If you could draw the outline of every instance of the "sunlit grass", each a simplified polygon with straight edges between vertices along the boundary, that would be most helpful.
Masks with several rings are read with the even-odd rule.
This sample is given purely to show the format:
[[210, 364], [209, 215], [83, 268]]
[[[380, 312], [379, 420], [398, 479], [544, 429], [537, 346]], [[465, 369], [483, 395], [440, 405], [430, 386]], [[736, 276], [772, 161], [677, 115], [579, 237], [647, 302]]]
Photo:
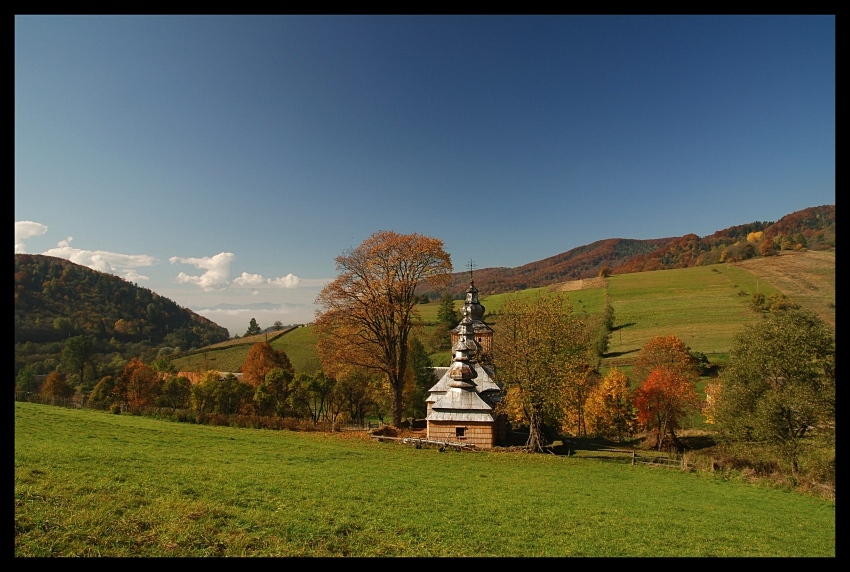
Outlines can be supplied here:
[[77, 410], [27, 403], [15, 403], [15, 556], [732, 556], [835, 556], [834, 502], [704, 475], [590, 458], [487, 452], [455, 452], [376, 442], [350, 434], [299, 433], [184, 424], [90, 410]]

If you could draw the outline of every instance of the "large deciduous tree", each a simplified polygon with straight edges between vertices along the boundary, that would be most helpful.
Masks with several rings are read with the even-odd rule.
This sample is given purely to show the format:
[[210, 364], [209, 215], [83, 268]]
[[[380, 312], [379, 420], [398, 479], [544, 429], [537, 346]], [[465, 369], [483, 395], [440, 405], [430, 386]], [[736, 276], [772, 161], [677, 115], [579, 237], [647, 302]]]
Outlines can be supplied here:
[[288, 405], [287, 403], [290, 391], [289, 387], [293, 379], [293, 373], [284, 369], [277, 367], [271, 369], [266, 375], [264, 380], [256, 389], [254, 395], [254, 401], [258, 410], [261, 415], [276, 415], [280, 417], [285, 417], [287, 412]]
[[319, 337], [318, 347], [324, 371], [336, 376], [337, 371], [356, 366], [383, 372], [387, 379], [391, 394], [393, 425], [400, 425], [404, 408], [403, 393], [408, 362], [411, 332], [418, 321], [416, 288], [423, 281], [436, 290], [448, 286], [452, 269], [450, 255], [445, 251], [441, 240], [417, 234], [401, 234], [391, 231], [380, 231], [368, 237], [359, 247], [344, 252], [336, 258], [336, 266], [340, 274], [322, 290], [316, 300], [321, 308], [317, 313], [315, 327]]
[[635, 361], [634, 371], [643, 379], [641, 383], [634, 391], [634, 403], [638, 413], [638, 423], [649, 430], [654, 431], [656, 436], [656, 446], [661, 450], [665, 436], [669, 435], [674, 445], [677, 441], [676, 432], [683, 417], [699, 409], [700, 401], [695, 385], [699, 377], [698, 361], [685, 343], [674, 335], [653, 337], [644, 344]]
[[159, 402], [163, 407], [170, 407], [174, 412], [178, 409], [187, 409], [190, 403], [191, 389], [191, 382], [187, 377], [174, 375], [172, 374], [167, 377], [163, 384]]
[[748, 326], [734, 339], [730, 355], [730, 363], [721, 374], [720, 387], [715, 406], [717, 424], [727, 438], [739, 441], [756, 440], [778, 445], [785, 454], [794, 473], [798, 471], [798, 458], [803, 438], [815, 429], [827, 438], [834, 439], [835, 407], [835, 335], [833, 330], [812, 312], [799, 309], [791, 309], [756, 325]]
[[548, 444], [543, 429], [544, 421], [563, 423], [568, 408], [565, 404], [572, 390], [571, 384], [587, 375], [590, 342], [586, 326], [572, 311], [570, 301], [558, 295], [536, 298], [516, 297], [508, 301], [496, 318], [493, 345], [493, 351], [497, 377], [504, 385], [506, 392], [502, 405], [511, 419], [529, 426], [528, 449], [539, 453]]
[[19, 371], [16, 377], [16, 391], [26, 394], [35, 393], [39, 390], [39, 385], [36, 380], [34, 367], [31, 365], [27, 365]]
[[47, 376], [40, 390], [40, 396], [51, 399], [60, 398], [66, 399], [73, 396], [75, 392], [74, 388], [68, 385], [66, 381], [66, 377], [64, 373], [54, 371]]

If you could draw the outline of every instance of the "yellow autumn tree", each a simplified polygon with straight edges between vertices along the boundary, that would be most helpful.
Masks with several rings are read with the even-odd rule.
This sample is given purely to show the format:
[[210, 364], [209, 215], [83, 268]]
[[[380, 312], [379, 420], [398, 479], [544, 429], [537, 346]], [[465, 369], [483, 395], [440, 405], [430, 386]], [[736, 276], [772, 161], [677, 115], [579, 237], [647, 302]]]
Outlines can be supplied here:
[[613, 437], [620, 441], [635, 430], [636, 414], [632, 401], [630, 383], [627, 375], [614, 366], [608, 373], [599, 385], [592, 390], [585, 406], [585, 411], [588, 434], [607, 437]]
[[587, 362], [577, 360], [569, 364], [564, 374], [563, 392], [561, 401], [563, 408], [561, 420], [561, 429], [565, 433], [580, 437], [586, 436], [588, 432], [587, 421], [586, 404], [589, 396], [598, 386], [600, 382], [599, 372]]
[[574, 315], [569, 300], [558, 294], [538, 298], [514, 297], [506, 303], [496, 318], [493, 345], [493, 354], [497, 377], [505, 386], [505, 395], [500, 405], [511, 420], [529, 427], [528, 449], [535, 452], [543, 451], [548, 443], [543, 428], [548, 422], [560, 427], [565, 420], [565, 413], [569, 408], [564, 399], [573, 390], [569, 385], [585, 374], [589, 356], [590, 340], [585, 323]]
[[721, 388], [721, 384], [717, 382], [712, 383], [707, 383], [705, 387], [705, 400], [702, 407], [702, 413], [704, 417], [704, 422], [712, 425], [716, 423], [716, 416], [717, 404], [720, 397]]

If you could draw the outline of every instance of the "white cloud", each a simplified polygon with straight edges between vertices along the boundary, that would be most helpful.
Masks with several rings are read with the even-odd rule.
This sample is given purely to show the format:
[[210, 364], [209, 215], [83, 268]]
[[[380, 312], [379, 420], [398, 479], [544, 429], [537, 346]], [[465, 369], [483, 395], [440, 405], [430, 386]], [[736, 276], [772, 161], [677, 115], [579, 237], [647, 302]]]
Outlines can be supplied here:
[[26, 253], [25, 241], [31, 237], [43, 235], [47, 232], [48, 228], [46, 225], [31, 221], [15, 221], [15, 254]]
[[301, 280], [299, 277], [291, 273], [277, 278], [265, 278], [259, 274], [250, 274], [244, 271], [242, 275], [233, 280], [233, 285], [237, 287], [242, 287], [249, 288], [266, 285], [278, 288], [295, 288], [300, 284]]
[[269, 279], [269, 282], [271, 285], [283, 288], [295, 288], [300, 284], [301, 280], [299, 277], [290, 273], [285, 276], [283, 276], [273, 279]]
[[93, 251], [74, 248], [70, 244], [73, 238], [69, 237], [59, 242], [56, 247], [41, 253], [45, 255], [66, 259], [77, 264], [102, 272], [114, 274], [132, 282], [137, 282], [141, 280], [150, 280], [147, 276], [140, 274], [136, 269], [153, 266], [159, 262], [155, 257], [148, 255], [129, 255], [99, 250]]
[[223, 252], [211, 257], [197, 258], [190, 258], [172, 257], [168, 260], [173, 264], [178, 263], [188, 264], [207, 270], [202, 275], [198, 276], [189, 275], [181, 271], [177, 277], [177, 281], [181, 283], [187, 283], [199, 285], [204, 291], [226, 289], [230, 283], [229, 275], [230, 273], [230, 265], [235, 259], [234, 253]]
[[264, 284], [266, 281], [261, 274], [248, 274], [247, 272], [243, 272], [242, 275], [233, 280], [233, 284], [240, 287], [249, 287]]

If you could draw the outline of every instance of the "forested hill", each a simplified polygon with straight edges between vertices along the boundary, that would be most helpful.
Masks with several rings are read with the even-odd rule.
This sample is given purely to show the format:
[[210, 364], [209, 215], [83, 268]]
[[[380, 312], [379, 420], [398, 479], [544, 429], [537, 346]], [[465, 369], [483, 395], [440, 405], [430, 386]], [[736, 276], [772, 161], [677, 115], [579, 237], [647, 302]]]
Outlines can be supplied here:
[[160, 295], [110, 274], [99, 272], [63, 259], [41, 255], [15, 254], [15, 306], [14, 315], [16, 362], [40, 361], [61, 351], [61, 342], [78, 335], [88, 335], [95, 339], [99, 353], [144, 356], [164, 346], [172, 348], [176, 351], [205, 346], [229, 339], [226, 329]]
[[[482, 295], [508, 292], [598, 276], [605, 267], [610, 274], [616, 274], [687, 267], [737, 261], [772, 254], [779, 251], [806, 247], [815, 250], [835, 247], [835, 205], [825, 205], [805, 209], [787, 215], [775, 222], [756, 222], [730, 227], [701, 238], [694, 234], [679, 237], [639, 240], [617, 238], [602, 240], [535, 262], [512, 268], [486, 268], [474, 270], [474, 279]], [[469, 283], [469, 272], [458, 272], [452, 275], [451, 293], [457, 297], [462, 296]], [[418, 293], [436, 297], [436, 293], [423, 290]]]

